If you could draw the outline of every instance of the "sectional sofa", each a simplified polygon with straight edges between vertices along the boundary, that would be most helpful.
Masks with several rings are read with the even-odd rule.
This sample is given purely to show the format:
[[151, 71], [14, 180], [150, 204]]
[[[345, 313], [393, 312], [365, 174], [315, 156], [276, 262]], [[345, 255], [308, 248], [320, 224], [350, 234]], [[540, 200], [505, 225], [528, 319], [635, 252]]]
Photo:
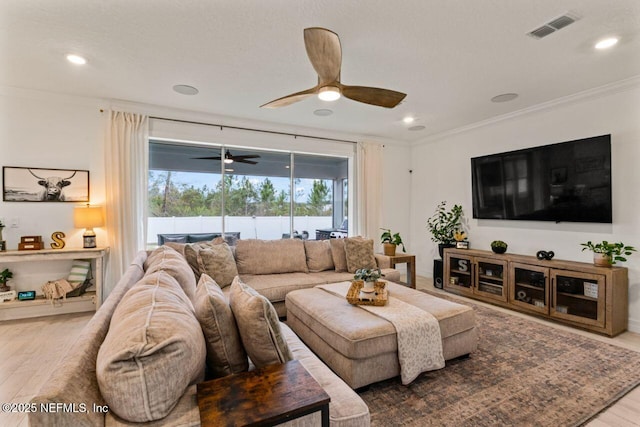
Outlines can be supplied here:
[[[143, 251], [138, 254], [107, 299], [82, 332], [79, 338], [58, 365], [52, 368], [52, 375], [31, 402], [37, 405], [62, 404], [67, 409], [45, 413], [41, 411], [29, 413], [30, 426], [120, 426], [143, 425], [198, 426], [200, 422], [196, 396], [196, 384], [203, 380], [206, 362], [203, 348], [198, 337], [202, 332], [197, 325], [151, 349], [144, 348], [144, 354], [132, 354], [141, 350], [134, 347], [117, 347], [124, 341], [141, 339], [148, 340], [151, 332], [139, 333], [137, 327], [129, 327], [126, 322], [158, 307], [174, 304], [182, 307], [169, 317], [169, 322], [191, 325], [192, 320], [182, 321], [194, 308], [196, 274], [194, 268], [199, 272], [210, 270], [224, 282], [234, 271], [228, 264], [221, 269], [219, 252], [229, 251], [229, 246], [211, 243], [211, 245], [183, 245], [163, 246], [152, 253]], [[239, 277], [279, 307], [278, 314], [284, 315], [284, 297], [291, 290], [352, 278], [353, 274], [342, 270], [345, 266], [340, 261], [337, 269], [331, 255], [331, 243], [309, 242], [294, 239], [277, 241], [239, 240], [232, 260]], [[330, 416], [332, 426], [369, 426], [369, 408], [356, 393], [324, 364], [283, 322], [278, 324], [292, 357], [299, 360], [331, 397]], [[319, 412], [287, 423], [294, 426], [320, 425]], [[105, 368], [105, 352], [113, 359], [123, 359], [110, 371]], [[390, 280], [398, 280], [399, 272], [385, 267], [384, 272]], [[110, 404], [103, 391], [117, 404], [106, 413], [96, 410]], [[139, 371], [145, 379], [140, 386], [139, 377], [129, 375]], [[385, 258], [379, 255], [375, 262], [384, 267]], [[161, 366], [154, 377], [151, 370], [158, 362]], [[123, 382], [113, 379], [124, 373]], [[156, 350], [161, 357], [152, 358]], [[228, 296], [229, 286], [222, 289]], [[119, 330], [123, 336], [113, 336]], [[189, 342], [190, 336], [198, 342]], [[101, 349], [103, 341], [109, 344]], [[186, 358], [173, 361], [173, 357]]]

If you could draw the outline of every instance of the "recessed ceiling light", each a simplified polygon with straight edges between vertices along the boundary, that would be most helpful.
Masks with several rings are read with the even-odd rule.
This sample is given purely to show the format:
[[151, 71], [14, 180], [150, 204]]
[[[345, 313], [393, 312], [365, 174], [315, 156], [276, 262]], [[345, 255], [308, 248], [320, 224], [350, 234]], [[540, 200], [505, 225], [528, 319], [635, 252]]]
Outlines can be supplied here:
[[334, 101], [338, 100], [341, 96], [339, 88], [334, 86], [326, 86], [319, 89], [318, 98], [324, 101]]
[[234, 169], [230, 168], [225, 168], [225, 172], [234, 172]]
[[496, 103], [512, 101], [518, 97], [518, 94], [514, 93], [504, 93], [506, 94], [501, 94], [493, 97], [491, 100], [492, 102]]
[[86, 59], [78, 55], [72, 54], [68, 54], [66, 57], [67, 60], [72, 63], [76, 65], [83, 65], [87, 63]]
[[329, 116], [333, 114], [333, 111], [329, 109], [318, 109], [314, 111], [314, 114], [318, 116]]
[[606, 49], [611, 47], [618, 43], [619, 39], [614, 37], [610, 37], [612, 38], [607, 38], [602, 40], [595, 44], [595, 48], [598, 49]]
[[185, 95], [195, 95], [199, 93], [198, 89], [192, 86], [186, 85], [173, 85], [173, 90], [178, 93]]
[[407, 116], [402, 119], [403, 122], [407, 124], [412, 123], [415, 121], [415, 118], [410, 116]]
[[425, 129], [425, 126], [419, 125], [415, 126], [413, 126], [408, 128], [409, 131], [420, 131]]
[[290, 166], [289, 165], [285, 165], [285, 168], [290, 169]]

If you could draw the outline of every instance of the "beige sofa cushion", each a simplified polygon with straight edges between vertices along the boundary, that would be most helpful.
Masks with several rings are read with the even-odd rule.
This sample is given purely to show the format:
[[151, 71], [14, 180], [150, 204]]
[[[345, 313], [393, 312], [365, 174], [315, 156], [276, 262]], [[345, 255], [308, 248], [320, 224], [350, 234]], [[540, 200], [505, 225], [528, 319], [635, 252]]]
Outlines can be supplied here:
[[221, 289], [213, 279], [206, 274], [202, 274], [196, 289], [195, 313], [204, 333], [207, 349], [207, 365], [212, 376], [219, 377], [249, 370], [248, 359], [241, 341], [235, 319], [228, 301]]
[[377, 268], [377, 263], [374, 255], [373, 244], [373, 240], [359, 237], [354, 237], [345, 239], [345, 249], [347, 264], [347, 270], [352, 273], [354, 273], [359, 269], [373, 269]]
[[197, 280], [199, 280], [200, 276], [202, 273], [198, 261], [198, 254], [200, 250], [206, 248], [210, 248], [217, 244], [224, 243], [224, 239], [220, 238], [217, 238], [211, 241], [202, 241], [193, 243], [189, 243], [184, 245], [184, 256], [188, 264], [191, 268]]
[[193, 311], [193, 307], [175, 279], [163, 270], [145, 276], [124, 295], [113, 314], [107, 335], [99, 350], [96, 362], [96, 373], [101, 394], [111, 410], [121, 418], [134, 422], [146, 422], [160, 419], [168, 415], [180, 399], [189, 385], [203, 380], [206, 355], [205, 339]]
[[191, 301], [195, 298], [196, 281], [184, 257], [175, 250], [166, 246], [161, 246], [151, 253], [145, 262], [145, 274], [152, 274], [158, 271], [165, 271], [170, 275], [175, 278]]
[[248, 274], [265, 274], [299, 272], [307, 273], [308, 271], [303, 240], [297, 239], [265, 240], [251, 239], [237, 241], [236, 252], [237, 267], [239, 275]]
[[345, 239], [329, 239], [332, 255], [332, 259], [335, 266], [336, 272], [347, 272], [347, 264], [345, 248]]
[[304, 243], [307, 265], [309, 272], [314, 273], [329, 270], [334, 270], [335, 266], [333, 261], [330, 240], [321, 240], [317, 241], [313, 240], [305, 240]]
[[245, 284], [237, 277], [231, 285], [230, 296], [230, 304], [239, 329], [242, 342], [251, 360], [257, 368], [277, 363], [282, 363], [294, 359], [282, 334], [277, 314], [270, 301]]
[[222, 288], [230, 286], [233, 281], [234, 277], [238, 275], [236, 264], [231, 250], [227, 244], [223, 242], [222, 244], [217, 244], [207, 248], [200, 249], [197, 253], [197, 258], [200, 274], [207, 274], [216, 281], [217, 284]]

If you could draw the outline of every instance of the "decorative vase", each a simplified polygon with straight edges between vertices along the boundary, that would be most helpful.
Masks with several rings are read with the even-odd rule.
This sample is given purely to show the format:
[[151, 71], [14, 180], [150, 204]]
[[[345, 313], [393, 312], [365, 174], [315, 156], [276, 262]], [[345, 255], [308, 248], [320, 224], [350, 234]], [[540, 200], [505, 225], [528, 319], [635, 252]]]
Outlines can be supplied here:
[[498, 254], [502, 254], [506, 252], [507, 248], [503, 247], [494, 247], [492, 246], [491, 248], [494, 253]]
[[439, 245], [438, 243], [438, 248], [439, 254], [442, 259], [444, 259], [444, 252], [443, 252], [445, 248], [454, 248], [455, 246], [454, 244], [448, 243], [440, 243]]
[[364, 284], [363, 289], [365, 290], [372, 291], [374, 288], [375, 281], [365, 281]]
[[396, 245], [391, 243], [383, 243], [383, 249], [384, 255], [389, 256], [395, 256], [396, 250]]
[[599, 266], [606, 267], [610, 267], [612, 266], [611, 261], [611, 257], [606, 254], [600, 253], [594, 253], [594, 265]]

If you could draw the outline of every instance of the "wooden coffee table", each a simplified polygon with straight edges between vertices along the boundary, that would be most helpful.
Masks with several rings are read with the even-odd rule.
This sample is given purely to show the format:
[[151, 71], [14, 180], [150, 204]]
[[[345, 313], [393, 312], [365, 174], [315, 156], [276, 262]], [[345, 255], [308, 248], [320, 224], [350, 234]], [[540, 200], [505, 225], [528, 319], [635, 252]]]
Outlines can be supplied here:
[[283, 364], [278, 364], [197, 384], [197, 396], [202, 426], [265, 426], [277, 424], [301, 417], [317, 411], [321, 412], [322, 426], [329, 427], [329, 396], [301, 364], [297, 359]]

